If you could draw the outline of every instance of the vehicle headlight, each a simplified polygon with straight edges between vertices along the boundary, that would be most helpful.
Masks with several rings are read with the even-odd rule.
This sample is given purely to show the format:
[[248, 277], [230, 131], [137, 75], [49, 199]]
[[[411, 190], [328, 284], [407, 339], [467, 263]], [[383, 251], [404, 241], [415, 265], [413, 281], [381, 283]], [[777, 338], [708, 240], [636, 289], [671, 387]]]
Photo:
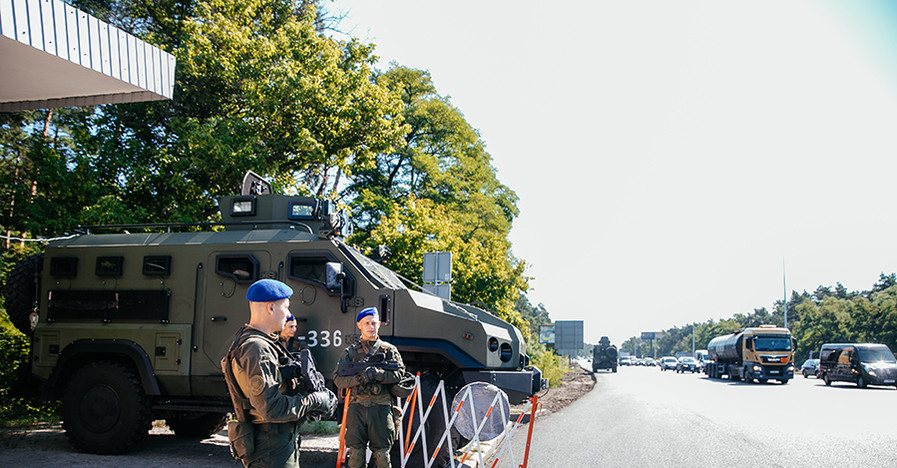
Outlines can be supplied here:
[[863, 369], [869, 374], [873, 376], [876, 376], [875, 371], [876, 370], [874, 366], [870, 365], [863, 364]]
[[757, 365], [754, 365], [753, 367], [753, 371], [760, 371], [761, 369], [761, 367]]

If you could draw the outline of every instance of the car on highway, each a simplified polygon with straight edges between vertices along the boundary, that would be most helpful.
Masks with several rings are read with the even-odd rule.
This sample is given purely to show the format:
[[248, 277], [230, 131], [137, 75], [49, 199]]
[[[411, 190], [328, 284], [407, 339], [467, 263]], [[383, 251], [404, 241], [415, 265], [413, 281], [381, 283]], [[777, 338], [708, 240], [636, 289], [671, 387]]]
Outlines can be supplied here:
[[696, 359], [692, 357], [685, 356], [678, 359], [675, 369], [677, 373], [683, 373], [687, 371], [694, 373], [699, 371], [699, 365]]
[[678, 362], [676, 358], [672, 356], [665, 356], [660, 359], [659, 367], [660, 367], [661, 371], [671, 370], [675, 370]]
[[858, 388], [864, 388], [869, 385], [897, 386], [897, 360], [889, 348], [885, 344], [865, 343], [831, 343], [822, 345], [820, 352], [819, 374], [828, 386], [834, 381], [854, 382]]
[[657, 361], [655, 359], [651, 358], [645, 358], [644, 363], [645, 366], [649, 366], [652, 367], [657, 365]]
[[811, 375], [818, 378], [819, 363], [819, 359], [808, 359], [804, 361], [801, 367], [801, 373], [805, 379], [806, 378]]
[[619, 366], [630, 366], [634, 365], [634, 358], [631, 356], [625, 356], [620, 358]]

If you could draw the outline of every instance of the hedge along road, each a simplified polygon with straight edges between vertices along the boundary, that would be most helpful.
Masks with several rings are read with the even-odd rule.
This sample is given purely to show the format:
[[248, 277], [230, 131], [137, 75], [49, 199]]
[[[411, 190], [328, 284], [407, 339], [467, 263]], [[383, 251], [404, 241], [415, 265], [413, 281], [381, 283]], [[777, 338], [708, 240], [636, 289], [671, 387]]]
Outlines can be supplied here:
[[[873, 387], [858, 389], [854, 384], [836, 383], [828, 387], [820, 380], [798, 376], [785, 386], [776, 382], [762, 385], [709, 379], [702, 374], [660, 372], [657, 367], [620, 367], [617, 373], [598, 372], [594, 390], [562, 410], [535, 421], [528, 467], [566, 466], [589, 467], [670, 466], [716, 467], [721, 466], [772, 466], [803, 467], [834, 466], [891, 467], [897, 463], [897, 433], [892, 426], [897, 419], [897, 390], [893, 387]], [[526, 434], [519, 431], [514, 437], [514, 468], [521, 463]], [[497, 466], [511, 468], [510, 460], [503, 458]]]

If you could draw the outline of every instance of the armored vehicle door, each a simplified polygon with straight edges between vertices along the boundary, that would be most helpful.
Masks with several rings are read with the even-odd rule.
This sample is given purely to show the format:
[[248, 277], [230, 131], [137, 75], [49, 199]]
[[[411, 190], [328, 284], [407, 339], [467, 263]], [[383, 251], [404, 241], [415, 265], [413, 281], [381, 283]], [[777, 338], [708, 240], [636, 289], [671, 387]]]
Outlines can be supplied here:
[[221, 375], [220, 360], [226, 353], [237, 330], [245, 323], [249, 322], [250, 312], [245, 296], [248, 285], [261, 278], [276, 278], [277, 272], [271, 270], [270, 253], [262, 250], [229, 250], [214, 252], [208, 256], [201, 274], [203, 278], [201, 290], [197, 290], [196, 317], [194, 321], [197, 332], [196, 343], [199, 347], [193, 354], [194, 359], [191, 372], [192, 376], [199, 379]]
[[[378, 299], [379, 295], [375, 293], [357, 268], [338, 252], [323, 249], [295, 251], [289, 253], [286, 260], [286, 273], [284, 281], [295, 290], [290, 309], [297, 321], [296, 338], [300, 339], [303, 346], [311, 350], [318, 368], [329, 380], [347, 346], [354, 342], [358, 332], [355, 322], [356, 315], [363, 307], [376, 306], [381, 310], [381, 320], [385, 322], [381, 327], [381, 336], [388, 338], [391, 328], [388, 315], [383, 316], [383, 305], [391, 305], [391, 295], [383, 295], [386, 299]], [[332, 271], [335, 265], [341, 274], [337, 283], [332, 277], [328, 285], [327, 275], [328, 263]]]

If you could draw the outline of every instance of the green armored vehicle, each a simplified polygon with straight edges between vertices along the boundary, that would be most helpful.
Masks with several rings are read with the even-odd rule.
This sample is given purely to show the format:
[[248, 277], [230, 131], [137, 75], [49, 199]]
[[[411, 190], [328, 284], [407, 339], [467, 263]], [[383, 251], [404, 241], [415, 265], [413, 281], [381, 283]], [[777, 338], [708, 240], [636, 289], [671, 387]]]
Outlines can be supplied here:
[[598, 344], [593, 347], [592, 354], [592, 371], [595, 372], [600, 369], [610, 370], [613, 372], [617, 372], [617, 359], [618, 355], [617, 348], [611, 344], [609, 338], [605, 336], [602, 336]]
[[[329, 202], [312, 198], [269, 194], [224, 197], [219, 200], [222, 223], [190, 225], [192, 232], [172, 232], [187, 225], [141, 225], [91, 228], [75, 238], [50, 242], [44, 253], [24, 259], [11, 274], [5, 289], [8, 313], [21, 330], [33, 335], [31, 373], [42, 381], [46, 399], [61, 399], [64, 430], [77, 448], [93, 453], [121, 453], [134, 448], [155, 419], [164, 419], [177, 435], [205, 436], [218, 429], [225, 413], [232, 410], [219, 363], [237, 331], [249, 317], [245, 295], [248, 285], [261, 278], [277, 278], [294, 288], [291, 309], [298, 322], [297, 335], [311, 351], [319, 369], [329, 380], [345, 348], [356, 338], [355, 316], [362, 307], [375, 306], [382, 312], [381, 337], [398, 347], [410, 372], [421, 372], [425, 395], [444, 379], [450, 395], [471, 381], [486, 381], [506, 390], [513, 404], [522, 401], [545, 386], [540, 370], [529, 366], [522, 334], [516, 328], [484, 310], [407, 288], [396, 274], [343, 242], [349, 220]], [[443, 425], [440, 416], [427, 424]]]

